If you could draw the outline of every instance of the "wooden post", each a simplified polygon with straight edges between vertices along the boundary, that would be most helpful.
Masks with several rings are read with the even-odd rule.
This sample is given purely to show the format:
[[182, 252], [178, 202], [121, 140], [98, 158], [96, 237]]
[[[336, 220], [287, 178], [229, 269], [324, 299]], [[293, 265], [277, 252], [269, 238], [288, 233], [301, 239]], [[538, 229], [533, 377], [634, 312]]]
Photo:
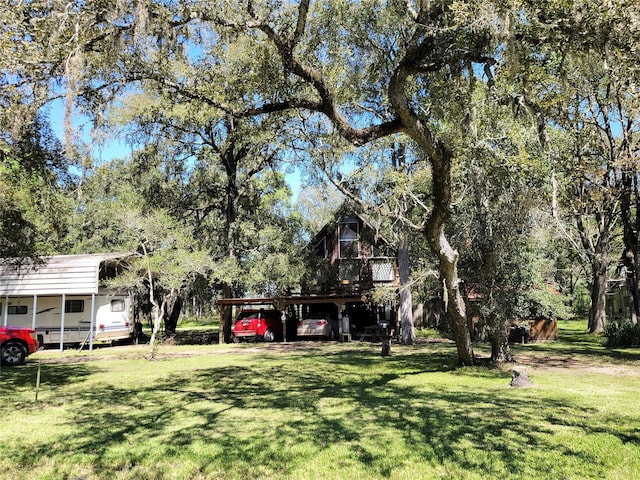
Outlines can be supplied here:
[[224, 342], [224, 320], [227, 307], [228, 308], [230, 308], [226, 305], [222, 305], [220, 309], [220, 314], [219, 335], [219, 344], [223, 344]]
[[36, 383], [35, 398], [34, 405], [36, 405], [37, 404], [39, 391], [41, 375], [41, 362], [42, 361], [38, 360], [38, 365]]
[[286, 343], [287, 341], [287, 336], [286, 313], [284, 309], [283, 307], [281, 317], [283, 332], [283, 342]]
[[379, 328], [382, 339], [382, 349], [381, 356], [391, 356], [390, 342], [390, 338], [388, 324], [382, 324]]

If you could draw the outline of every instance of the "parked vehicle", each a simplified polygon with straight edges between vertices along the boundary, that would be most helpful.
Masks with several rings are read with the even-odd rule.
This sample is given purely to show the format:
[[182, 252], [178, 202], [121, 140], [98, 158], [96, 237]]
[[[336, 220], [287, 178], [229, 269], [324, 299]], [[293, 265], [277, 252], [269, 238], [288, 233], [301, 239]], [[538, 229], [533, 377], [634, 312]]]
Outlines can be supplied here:
[[262, 340], [268, 342], [272, 342], [283, 337], [282, 311], [277, 310], [260, 308], [262, 309], [247, 309], [240, 312], [234, 326], [233, 339], [236, 343], [243, 340]]
[[[62, 337], [63, 344], [79, 344], [88, 340], [91, 331], [94, 341], [112, 341], [132, 338], [134, 323], [132, 319], [132, 299], [129, 295], [119, 294], [100, 294], [92, 296], [66, 296], [63, 302], [62, 296], [38, 297], [34, 320], [33, 299], [26, 297], [9, 297], [7, 312], [7, 318], [11, 324], [23, 327], [31, 327], [35, 325], [38, 340], [41, 345], [59, 345]], [[0, 311], [4, 311], [4, 302], [0, 301]], [[60, 320], [64, 310], [64, 323]]]
[[89, 343], [90, 349], [93, 341], [109, 342], [133, 338], [136, 330], [133, 314], [133, 296], [128, 292], [104, 287], [105, 280], [116, 278], [135, 260], [135, 254], [107, 254], [67, 255], [47, 257], [35, 266], [28, 266], [18, 269], [0, 260], [0, 314], [6, 324], [36, 329], [38, 342], [42, 345], [56, 345]]
[[334, 339], [338, 338], [339, 327], [336, 307], [332, 305], [321, 305], [308, 305], [305, 312], [302, 317], [297, 326], [297, 334], [298, 338], [305, 337], [320, 337]]
[[23, 364], [29, 355], [37, 351], [39, 346], [36, 335], [36, 331], [31, 328], [27, 328], [12, 326], [2, 326], [0, 329], [0, 355], [2, 364], [6, 366], [15, 366]]

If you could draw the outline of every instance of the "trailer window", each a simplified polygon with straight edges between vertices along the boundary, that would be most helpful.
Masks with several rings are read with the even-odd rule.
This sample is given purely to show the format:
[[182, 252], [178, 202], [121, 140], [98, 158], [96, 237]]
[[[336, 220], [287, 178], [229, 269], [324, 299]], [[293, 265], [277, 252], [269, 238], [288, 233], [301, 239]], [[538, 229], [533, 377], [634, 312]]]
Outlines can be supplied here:
[[65, 313], [79, 313], [84, 312], [84, 300], [66, 300], [65, 303]]
[[26, 304], [21, 306], [9, 306], [8, 309], [8, 314], [11, 315], [23, 315], [27, 314], [27, 308]]
[[125, 301], [122, 299], [113, 299], [115, 300], [111, 300], [111, 312], [121, 312], [125, 311]]

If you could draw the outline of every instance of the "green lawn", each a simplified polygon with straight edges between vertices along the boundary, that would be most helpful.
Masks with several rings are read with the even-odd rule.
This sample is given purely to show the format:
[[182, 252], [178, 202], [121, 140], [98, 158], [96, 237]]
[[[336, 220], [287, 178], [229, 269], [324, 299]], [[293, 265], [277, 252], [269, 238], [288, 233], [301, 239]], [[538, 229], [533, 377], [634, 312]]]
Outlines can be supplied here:
[[[560, 342], [513, 346], [517, 358], [527, 365], [534, 387], [523, 389], [510, 388], [510, 369], [455, 368], [455, 348], [449, 343], [432, 341], [413, 347], [392, 346], [392, 357], [380, 357], [380, 345], [354, 342], [280, 345], [256, 345], [162, 346], [157, 361], [147, 361], [148, 346], [99, 348], [90, 353], [45, 351], [35, 354], [24, 367], [0, 370], [3, 447], [0, 451], [0, 478], [14, 479], [249, 479], [268, 478], [313, 479], [586, 479], [640, 479], [640, 350], [606, 350], [598, 339], [584, 334], [583, 324], [563, 323]], [[42, 380], [38, 400], [34, 405], [38, 361]]]

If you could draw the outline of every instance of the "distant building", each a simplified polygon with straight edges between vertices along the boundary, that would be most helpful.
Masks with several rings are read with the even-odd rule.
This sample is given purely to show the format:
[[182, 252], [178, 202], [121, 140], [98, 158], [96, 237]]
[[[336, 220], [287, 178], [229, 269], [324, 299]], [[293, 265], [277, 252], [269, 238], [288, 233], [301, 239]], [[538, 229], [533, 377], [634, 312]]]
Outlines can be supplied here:
[[393, 299], [385, 302], [376, 302], [371, 294], [376, 287], [398, 287], [397, 261], [390, 243], [369, 223], [360, 215], [352, 213], [342, 215], [338, 215], [336, 220], [324, 226], [309, 243], [307, 273], [301, 292], [275, 298], [235, 298], [218, 300], [221, 310], [236, 307], [244, 308], [253, 305], [270, 304], [285, 312], [288, 319], [292, 319], [299, 325], [298, 333], [304, 330], [305, 320], [317, 318], [319, 311], [324, 315], [319, 321], [330, 320], [339, 340], [346, 341], [353, 339], [378, 339], [383, 325], [385, 332], [392, 332], [396, 319], [396, 303], [394, 294]]
[[354, 293], [364, 293], [380, 286], [398, 286], [397, 260], [387, 239], [373, 228], [361, 215], [351, 213], [339, 217], [336, 221], [326, 225], [316, 234], [311, 243], [316, 255], [312, 262], [315, 276], [306, 286], [307, 293], [331, 293], [335, 292]]
[[632, 301], [627, 282], [627, 269], [621, 264], [616, 270], [615, 276], [607, 281], [606, 301], [605, 312], [607, 320], [614, 321], [618, 321], [631, 318], [631, 309]]

